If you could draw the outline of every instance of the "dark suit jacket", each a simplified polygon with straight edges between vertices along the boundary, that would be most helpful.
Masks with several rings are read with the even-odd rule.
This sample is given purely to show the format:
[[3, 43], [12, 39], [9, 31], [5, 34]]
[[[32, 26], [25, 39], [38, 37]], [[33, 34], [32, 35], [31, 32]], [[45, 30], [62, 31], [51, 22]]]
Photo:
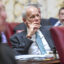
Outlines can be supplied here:
[[16, 64], [16, 62], [13, 50], [9, 47], [7, 43], [2, 43], [2, 37], [0, 33], [0, 64]]
[[[23, 32], [14, 34], [10, 39], [11, 43], [13, 48], [17, 55], [18, 54], [28, 54], [29, 47], [31, 46], [32, 42], [33, 41], [27, 38], [26, 37], [27, 31], [26, 30], [24, 31]], [[49, 26], [42, 26], [40, 29], [43, 34], [45, 37], [48, 43], [52, 50], [54, 48], [54, 44], [50, 34], [49, 28], [51, 27]]]
[[12, 49], [6, 44], [1, 44], [0, 42], [0, 64], [16, 64], [16, 62]]

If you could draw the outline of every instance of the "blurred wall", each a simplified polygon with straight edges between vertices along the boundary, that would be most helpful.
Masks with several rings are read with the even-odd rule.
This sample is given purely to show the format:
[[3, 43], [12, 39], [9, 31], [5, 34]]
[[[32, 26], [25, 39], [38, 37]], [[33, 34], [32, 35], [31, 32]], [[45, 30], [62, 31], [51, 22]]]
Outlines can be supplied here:
[[41, 8], [42, 15], [41, 13], [42, 18], [47, 18], [54, 17], [58, 18], [58, 11], [60, 7], [64, 6], [64, 0], [0, 0], [5, 4], [7, 15], [7, 22], [22, 22], [22, 18], [21, 14], [23, 9], [26, 4], [31, 3], [38, 3], [42, 5], [43, 6], [39, 8]]

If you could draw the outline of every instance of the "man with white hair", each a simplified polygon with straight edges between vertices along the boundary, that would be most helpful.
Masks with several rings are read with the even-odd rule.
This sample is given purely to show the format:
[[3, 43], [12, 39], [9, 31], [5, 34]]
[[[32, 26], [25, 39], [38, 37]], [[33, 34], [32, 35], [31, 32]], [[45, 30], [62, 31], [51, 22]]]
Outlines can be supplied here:
[[12, 46], [12, 47], [16, 53], [16, 54], [20, 55], [18, 54], [34, 54], [32, 55], [38, 54], [36, 55], [43, 54], [44, 55], [45, 54], [49, 54], [49, 53], [54, 47], [53, 40], [52, 42], [51, 36], [49, 30], [50, 27], [46, 26], [47, 27], [43, 27], [41, 24], [40, 26], [41, 18], [38, 8], [37, 8], [34, 6], [27, 6], [24, 10], [22, 14], [23, 20], [26, 27], [26, 30], [24, 30], [13, 35], [10, 39]]
[[[25, 29], [26, 29], [26, 27], [23, 21], [22, 23], [21, 23], [14, 28], [14, 33], [21, 32]], [[39, 12], [39, 13], [41, 17], [41, 12], [40, 7], [41, 9], [42, 5], [38, 3], [28, 3], [30, 4], [26, 4], [25, 7], [28, 6], [33, 6], [37, 8]], [[46, 26], [50, 25], [50, 22], [47, 20], [49, 19], [41, 18], [41, 20], [40, 24], [44, 26]], [[24, 19], [23, 20], [24, 22]]]
[[59, 26], [64, 25], [64, 7], [61, 7], [59, 10], [58, 16], [59, 18], [58, 19], [52, 18], [49, 19], [51, 25], [54, 26]]

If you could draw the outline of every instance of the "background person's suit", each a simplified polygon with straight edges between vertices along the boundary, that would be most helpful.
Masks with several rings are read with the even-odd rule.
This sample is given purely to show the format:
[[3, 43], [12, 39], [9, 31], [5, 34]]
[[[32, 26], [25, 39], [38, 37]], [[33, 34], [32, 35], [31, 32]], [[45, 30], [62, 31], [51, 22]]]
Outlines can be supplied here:
[[49, 24], [53, 26], [57, 23], [55, 22], [58, 22], [58, 19], [51, 17], [51, 19], [50, 17], [48, 21], [51, 23]]
[[11, 51], [11, 47], [10, 49], [9, 46], [5, 44], [0, 44], [0, 64], [16, 64], [16, 62], [12, 49]]
[[16, 59], [15, 61], [14, 53], [10, 47], [8, 45], [1, 42], [2, 38], [1, 37], [1, 33], [0, 35], [0, 64], [16, 64]]

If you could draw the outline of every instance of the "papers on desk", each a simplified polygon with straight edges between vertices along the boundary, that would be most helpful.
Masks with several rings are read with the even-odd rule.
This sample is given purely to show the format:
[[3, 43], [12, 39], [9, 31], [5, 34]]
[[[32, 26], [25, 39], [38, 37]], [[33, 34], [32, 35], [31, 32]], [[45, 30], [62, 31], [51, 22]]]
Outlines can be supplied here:
[[15, 59], [18, 60], [38, 60], [36, 61], [40, 60], [39, 61], [43, 60], [54, 57], [54, 55], [52, 54], [47, 54], [45, 55], [21, 55], [15, 56]]

